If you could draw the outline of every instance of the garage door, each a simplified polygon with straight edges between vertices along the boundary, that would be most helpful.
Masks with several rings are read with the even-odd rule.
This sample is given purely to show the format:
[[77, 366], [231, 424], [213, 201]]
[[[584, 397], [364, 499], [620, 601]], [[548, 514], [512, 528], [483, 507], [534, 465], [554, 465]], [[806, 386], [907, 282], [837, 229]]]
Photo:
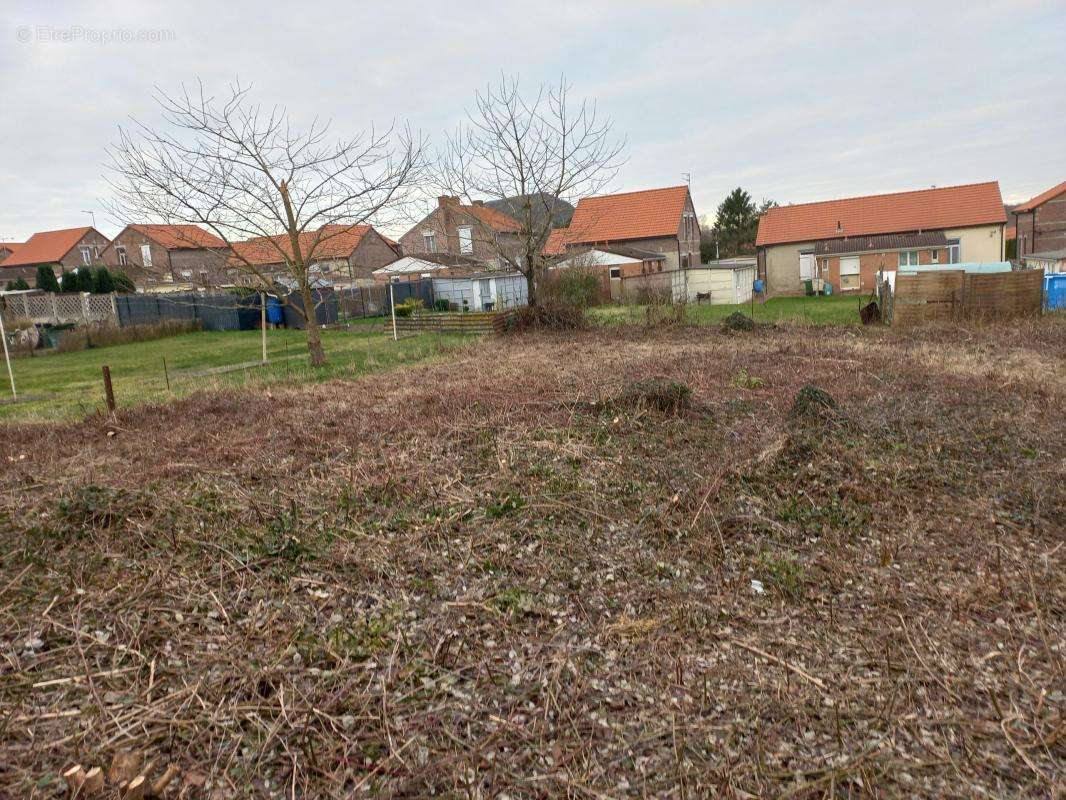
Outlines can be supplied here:
[[860, 266], [858, 257], [844, 257], [840, 259], [840, 291], [853, 291], [860, 289]]

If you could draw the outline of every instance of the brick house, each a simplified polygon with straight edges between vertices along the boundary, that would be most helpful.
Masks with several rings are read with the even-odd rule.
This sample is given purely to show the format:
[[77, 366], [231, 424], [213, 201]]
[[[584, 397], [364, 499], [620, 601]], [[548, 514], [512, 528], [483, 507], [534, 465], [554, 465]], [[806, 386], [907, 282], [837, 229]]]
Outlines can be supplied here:
[[[309, 272], [335, 285], [360, 286], [374, 284], [374, 270], [393, 262], [399, 257], [392, 243], [369, 225], [348, 226], [336, 224], [326, 226], [314, 232], [306, 232], [300, 235], [300, 249], [305, 258], [311, 258]], [[250, 285], [257, 283], [256, 277], [244, 265], [250, 264], [263, 275], [273, 278], [283, 278], [289, 275], [285, 259], [292, 257], [292, 248], [287, 234], [271, 237], [259, 237], [232, 244], [236, 258], [228, 271], [232, 279]]]
[[826, 280], [838, 291], [871, 291], [878, 270], [894, 270], [901, 266], [938, 263], [997, 262], [1004, 260], [1006, 218], [998, 182], [967, 185], [783, 206], [768, 210], [760, 219], [756, 241], [758, 273], [771, 293], [796, 293], [802, 291], [804, 280]]
[[15, 247], [0, 265], [0, 280], [6, 285], [7, 281], [21, 278], [31, 285], [35, 285], [38, 265], [50, 266], [58, 277], [64, 269], [68, 271], [81, 267], [98, 266], [102, 264], [101, 255], [109, 243], [108, 238], [91, 226], [34, 233], [23, 245]]
[[22, 247], [24, 243], [12, 242], [0, 242], [0, 263], [13, 254]]
[[228, 256], [225, 241], [194, 224], [132, 224], [125, 227], [101, 255], [108, 267], [125, 272], [140, 289], [173, 288], [180, 286], [195, 286], [206, 287], [219, 285], [224, 279], [224, 270]]
[[1017, 253], [1018, 258], [1036, 253], [1044, 253], [1066, 250], [1066, 180], [1024, 203], [1012, 209], [1016, 229]]
[[461, 204], [457, 196], [439, 196], [437, 207], [398, 240], [404, 256], [415, 256], [425, 254], [444, 254], [473, 257], [486, 262], [496, 260], [498, 247], [508, 251], [512, 248], [516, 254], [520, 248], [520, 222], [508, 214], [477, 201], [469, 205]]
[[544, 249], [545, 256], [561, 256], [575, 250], [620, 246], [664, 256], [663, 269], [667, 271], [695, 267], [700, 264], [700, 228], [688, 186], [677, 186], [586, 198], [579, 200], [568, 228], [553, 230]]

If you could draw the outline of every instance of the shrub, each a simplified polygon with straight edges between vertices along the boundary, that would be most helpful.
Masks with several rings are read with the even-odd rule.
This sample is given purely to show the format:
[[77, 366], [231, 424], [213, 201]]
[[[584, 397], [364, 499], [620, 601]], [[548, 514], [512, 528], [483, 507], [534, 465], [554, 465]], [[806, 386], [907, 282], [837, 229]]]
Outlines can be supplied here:
[[114, 291], [120, 293], [134, 293], [136, 290], [134, 283], [124, 272], [116, 271], [111, 273], [114, 286]]
[[51, 292], [60, 292], [60, 285], [52, 268], [46, 265], [38, 265], [36, 275], [36, 287], [42, 291]]
[[516, 331], [524, 331], [536, 329], [553, 330], [580, 330], [585, 328], [587, 323], [583, 309], [579, 307], [556, 298], [547, 297], [542, 299], [537, 305], [518, 308], [514, 317], [514, 323], [509, 329]]
[[108, 294], [114, 291], [114, 282], [112, 276], [107, 267], [100, 267], [92, 272], [92, 279], [93, 281], [92, 292], [98, 294]]
[[7, 282], [6, 288], [8, 291], [25, 290], [31, 289], [29, 285], [21, 276], [20, 278]]
[[75, 291], [82, 292], [92, 292], [94, 284], [94, 270], [88, 267], [79, 267], [74, 274], [75, 276]]
[[726, 318], [722, 323], [722, 330], [725, 332], [750, 331], [755, 330], [756, 324], [752, 318], [736, 310]]
[[442, 312], [446, 312], [450, 310], [450, 303], [447, 299], [443, 298], [439, 298], [435, 300], [434, 306], [437, 311]]
[[59, 281], [60, 291], [64, 293], [71, 293], [77, 291], [77, 275], [68, 271], [63, 268]]
[[573, 267], [551, 271], [542, 282], [542, 296], [572, 305], [582, 309], [598, 305], [610, 300], [610, 291], [603, 279], [603, 270], [592, 268]]
[[405, 304], [396, 304], [394, 308], [395, 316], [406, 318], [411, 316], [413, 311], [412, 307]]

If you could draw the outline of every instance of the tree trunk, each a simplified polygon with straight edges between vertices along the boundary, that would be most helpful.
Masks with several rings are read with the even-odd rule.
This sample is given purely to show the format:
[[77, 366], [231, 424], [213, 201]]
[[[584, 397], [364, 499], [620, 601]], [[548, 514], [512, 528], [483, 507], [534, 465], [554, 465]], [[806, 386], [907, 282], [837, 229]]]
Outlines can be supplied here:
[[317, 322], [317, 317], [313, 295], [308, 281], [304, 280], [301, 284], [301, 291], [307, 334], [307, 345], [312, 366], [322, 366], [326, 361], [321, 341], [320, 331]]
[[531, 267], [525, 272], [525, 276], [527, 284], [527, 302], [530, 307], [534, 307], [537, 305], [536, 288], [536, 283], [533, 268]]

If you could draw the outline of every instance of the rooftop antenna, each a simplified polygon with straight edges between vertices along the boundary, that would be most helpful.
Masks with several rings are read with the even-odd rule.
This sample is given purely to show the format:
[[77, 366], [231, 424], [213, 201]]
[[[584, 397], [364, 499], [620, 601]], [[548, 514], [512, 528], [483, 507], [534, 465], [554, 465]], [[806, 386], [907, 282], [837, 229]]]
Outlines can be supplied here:
[[691, 184], [691, 174], [687, 172], [686, 173], [682, 173], [682, 178], [683, 176], [686, 181], [686, 183], [690, 188]]
[[84, 210], [80, 213], [84, 213], [90, 215], [92, 227], [95, 228], [95, 216], [93, 211], [84, 211]]

